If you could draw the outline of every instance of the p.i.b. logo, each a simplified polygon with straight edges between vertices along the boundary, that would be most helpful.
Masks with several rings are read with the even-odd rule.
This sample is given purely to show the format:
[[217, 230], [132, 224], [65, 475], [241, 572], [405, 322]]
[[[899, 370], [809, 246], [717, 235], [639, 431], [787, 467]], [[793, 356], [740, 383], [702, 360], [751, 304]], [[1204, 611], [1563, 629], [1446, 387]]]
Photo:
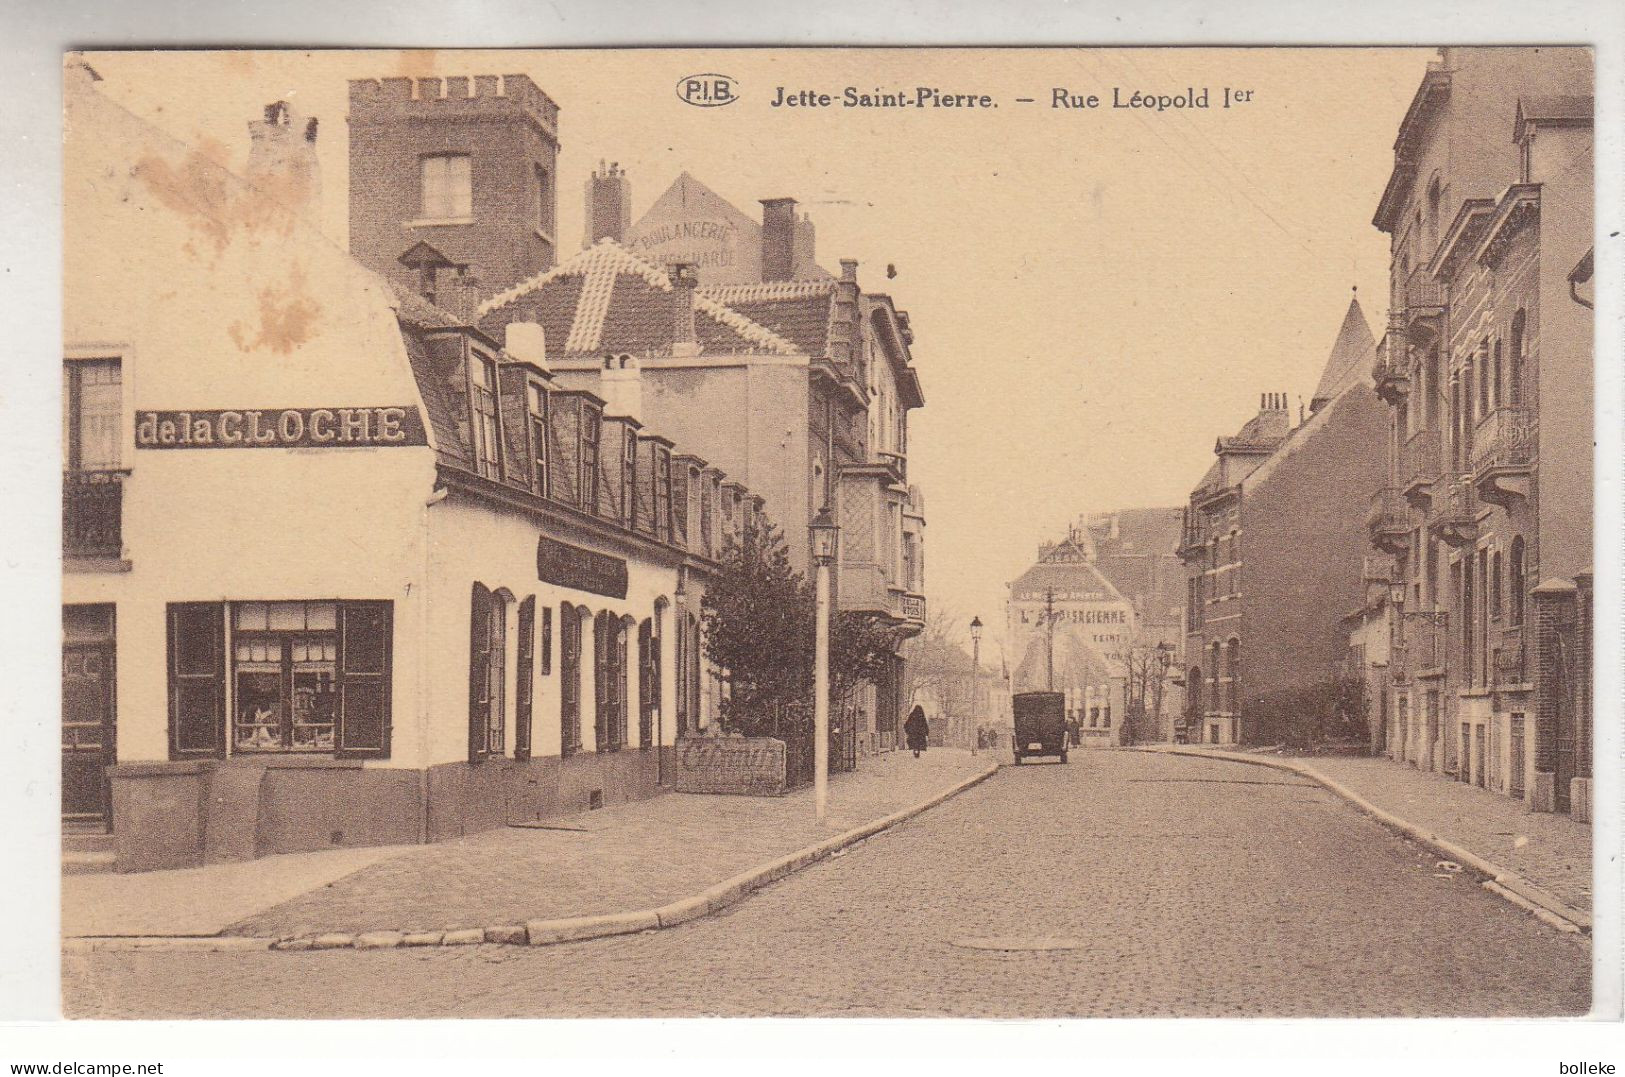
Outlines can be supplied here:
[[718, 107], [730, 104], [739, 99], [738, 84], [732, 77], [717, 73], [702, 73], [686, 76], [677, 82], [676, 91], [679, 98], [688, 104], [700, 107]]

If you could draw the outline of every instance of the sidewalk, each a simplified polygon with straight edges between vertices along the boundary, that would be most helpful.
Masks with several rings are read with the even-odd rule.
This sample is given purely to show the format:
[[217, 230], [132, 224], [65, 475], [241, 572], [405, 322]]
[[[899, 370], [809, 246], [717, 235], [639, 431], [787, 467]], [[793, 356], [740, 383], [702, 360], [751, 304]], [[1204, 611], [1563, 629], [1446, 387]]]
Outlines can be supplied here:
[[1531, 813], [1520, 801], [1383, 758], [1317, 757], [1300, 760], [1377, 805], [1518, 874], [1574, 908], [1592, 912], [1592, 834], [1589, 826], [1561, 813]]
[[1531, 812], [1519, 801], [1383, 758], [1336, 756], [1300, 756], [1272, 751], [1224, 750], [1192, 746], [1178, 749], [1180, 753], [1286, 764], [1326, 777], [1382, 810], [1519, 876], [1566, 905], [1590, 916], [1592, 905], [1592, 843], [1590, 827], [1563, 814]]
[[[274, 856], [248, 863], [179, 871], [63, 878], [64, 936], [216, 934], [276, 938], [383, 930], [430, 931], [644, 910], [687, 897], [769, 861], [919, 803], [989, 768], [993, 759], [938, 748], [917, 759], [905, 751], [861, 760], [858, 772], [831, 778], [827, 824], [815, 822], [810, 788], [778, 798], [675, 794], [547, 821], [553, 829], [501, 828], [442, 844]], [[199, 896], [208, 897], [207, 916], [198, 913]]]

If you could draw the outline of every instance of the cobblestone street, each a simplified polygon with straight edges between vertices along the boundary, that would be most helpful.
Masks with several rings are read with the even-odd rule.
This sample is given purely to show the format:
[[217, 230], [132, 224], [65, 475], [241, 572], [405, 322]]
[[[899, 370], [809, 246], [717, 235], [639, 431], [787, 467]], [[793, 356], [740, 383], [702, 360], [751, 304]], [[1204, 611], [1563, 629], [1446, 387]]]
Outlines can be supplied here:
[[661, 932], [545, 948], [478, 946], [368, 952], [64, 954], [65, 1010], [76, 1017], [423, 1017], [789, 1015], [826, 1016], [1528, 1016], [1584, 1013], [1589, 1005], [1589, 940], [1562, 934], [1486, 892], [1472, 876], [1437, 871], [1435, 856], [1398, 838], [1321, 788], [1296, 776], [1226, 762], [1125, 752], [1076, 752], [1070, 765], [1011, 768], [931, 811], [765, 890], [725, 914]]

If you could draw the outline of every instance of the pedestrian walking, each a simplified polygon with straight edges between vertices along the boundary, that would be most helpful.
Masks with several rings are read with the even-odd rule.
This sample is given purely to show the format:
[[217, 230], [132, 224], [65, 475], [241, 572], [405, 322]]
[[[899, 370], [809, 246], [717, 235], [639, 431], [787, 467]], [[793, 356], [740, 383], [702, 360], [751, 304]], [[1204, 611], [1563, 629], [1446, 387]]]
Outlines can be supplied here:
[[923, 708], [915, 704], [904, 724], [904, 730], [907, 747], [913, 751], [917, 759], [927, 747], [929, 729]]

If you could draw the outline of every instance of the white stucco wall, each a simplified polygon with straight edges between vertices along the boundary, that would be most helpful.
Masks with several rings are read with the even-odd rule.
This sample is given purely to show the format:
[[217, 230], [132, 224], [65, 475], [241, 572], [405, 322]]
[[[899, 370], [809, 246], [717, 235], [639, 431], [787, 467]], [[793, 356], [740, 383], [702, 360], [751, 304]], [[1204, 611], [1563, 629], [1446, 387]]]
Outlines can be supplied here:
[[[91, 85], [70, 77], [66, 93], [64, 355], [119, 357], [122, 377], [123, 544], [129, 571], [67, 572], [63, 602], [117, 604], [118, 758], [123, 762], [167, 757], [166, 602], [307, 599], [387, 599], [394, 602], [394, 691], [397, 738], [406, 749], [401, 703], [416, 691], [421, 586], [424, 500], [433, 486], [433, 455], [429, 447], [136, 449], [134, 416], [142, 410], [387, 406], [422, 407], [383, 284], [276, 200], [216, 167], [204, 153], [173, 142], [99, 96]], [[413, 765], [415, 753], [399, 750], [384, 765]]]

